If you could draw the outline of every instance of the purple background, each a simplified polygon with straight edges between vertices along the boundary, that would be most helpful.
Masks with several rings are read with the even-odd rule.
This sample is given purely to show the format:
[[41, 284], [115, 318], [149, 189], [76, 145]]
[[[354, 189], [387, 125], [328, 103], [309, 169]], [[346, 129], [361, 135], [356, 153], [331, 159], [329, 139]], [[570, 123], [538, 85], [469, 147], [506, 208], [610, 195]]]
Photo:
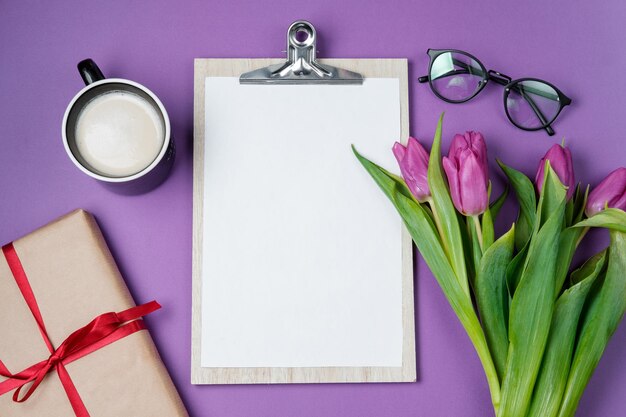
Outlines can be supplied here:
[[[424, 263], [419, 259], [416, 276], [416, 313], [418, 381], [412, 384], [299, 385], [283, 386], [190, 386], [193, 74], [194, 57], [280, 57], [289, 23], [304, 17], [318, 28], [320, 57], [405, 57], [409, 58], [411, 133], [430, 143], [438, 114], [446, 110], [444, 132], [447, 143], [454, 133], [472, 129], [484, 132], [491, 154], [534, 175], [538, 160], [549, 146], [565, 137], [574, 154], [577, 179], [596, 185], [606, 173], [625, 163], [626, 55], [626, 3], [620, 0], [598, 2], [568, 1], [487, 2], [483, 1], [309, 1], [196, 1], [190, 2], [140, 1], [1, 1], [0, 10], [0, 243], [8, 242], [79, 206], [95, 214], [134, 296], [139, 303], [155, 298], [165, 307], [147, 320], [164, 360], [192, 416], [442, 416], [488, 416], [492, 415], [486, 381], [474, 350]], [[85, 57], [93, 57], [107, 76], [128, 78], [147, 85], [160, 97], [169, 111], [178, 149], [174, 171], [167, 182], [151, 193], [130, 198], [113, 194], [74, 168], [61, 144], [60, 126], [65, 106], [82, 85], [74, 65]], [[551, 81], [574, 100], [555, 124], [557, 135], [550, 139], [544, 132], [526, 133], [511, 126], [504, 113], [500, 87], [492, 85], [470, 104], [452, 105], [436, 100], [428, 87], [414, 82], [427, 68], [426, 48], [460, 48], [475, 54], [486, 66], [516, 77], [533, 76]], [[612, 340], [582, 400], [578, 416], [622, 416], [626, 386], [626, 326], [622, 325]], [[498, 186], [502, 183], [492, 165], [492, 174]]]

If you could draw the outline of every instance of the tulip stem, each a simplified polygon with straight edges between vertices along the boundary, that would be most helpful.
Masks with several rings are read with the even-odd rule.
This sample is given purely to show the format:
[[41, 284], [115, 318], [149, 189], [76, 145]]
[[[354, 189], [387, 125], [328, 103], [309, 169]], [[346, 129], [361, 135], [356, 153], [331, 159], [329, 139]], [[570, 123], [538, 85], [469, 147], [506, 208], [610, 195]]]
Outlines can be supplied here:
[[472, 218], [476, 229], [478, 241], [480, 246], [481, 252], [482, 253], [484, 253], [483, 246], [483, 241], [482, 230], [480, 222], [479, 217], [478, 215], [473, 215]]

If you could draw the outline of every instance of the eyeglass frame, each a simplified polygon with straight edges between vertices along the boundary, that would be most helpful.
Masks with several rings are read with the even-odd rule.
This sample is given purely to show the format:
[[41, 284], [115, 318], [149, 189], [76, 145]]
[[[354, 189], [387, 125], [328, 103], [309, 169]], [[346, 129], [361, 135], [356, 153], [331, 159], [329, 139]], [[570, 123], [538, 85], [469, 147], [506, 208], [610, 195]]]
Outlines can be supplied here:
[[[428, 82], [432, 92], [439, 98], [444, 101], [454, 104], [464, 103], [471, 100], [481, 92], [488, 83], [488, 81], [492, 81], [504, 87], [503, 102], [507, 117], [512, 124], [522, 130], [529, 131], [546, 130], [549, 136], [553, 136], [555, 133], [551, 126], [565, 107], [571, 104], [572, 100], [554, 85], [544, 80], [530, 77], [520, 78], [513, 80], [511, 77], [494, 70], [487, 70], [483, 63], [470, 53], [461, 50], [451, 49], [435, 49], [429, 48], [426, 53], [430, 58], [428, 73], [429, 74], [418, 78], [418, 83], [424, 83]], [[436, 59], [445, 53], [458, 53], [466, 56], [478, 63], [482, 72], [482, 78], [481, 84], [471, 96], [462, 100], [451, 100], [441, 95], [432, 84], [431, 74], [433, 65]], [[546, 118], [541, 111], [531, 99], [523, 96], [543, 125], [530, 128], [522, 126], [515, 122], [509, 112], [507, 104], [507, 99], [513, 86], [523, 81], [533, 81], [545, 84], [552, 88], [557, 94], [557, 100], [560, 106], [556, 114], [550, 121], [546, 121]]]

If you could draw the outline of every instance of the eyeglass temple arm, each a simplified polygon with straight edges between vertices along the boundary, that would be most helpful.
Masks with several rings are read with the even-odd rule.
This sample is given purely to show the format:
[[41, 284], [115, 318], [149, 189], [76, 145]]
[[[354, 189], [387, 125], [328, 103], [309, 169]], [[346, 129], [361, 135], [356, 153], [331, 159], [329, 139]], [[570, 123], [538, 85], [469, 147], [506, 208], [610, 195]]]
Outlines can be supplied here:
[[521, 96], [528, 102], [532, 109], [543, 125], [545, 125], [544, 129], [549, 136], [553, 136], [555, 133], [548, 122], [544, 115], [531, 97], [527, 94], [525, 92], [523, 88], [514, 87], [515, 90], [520, 93]]

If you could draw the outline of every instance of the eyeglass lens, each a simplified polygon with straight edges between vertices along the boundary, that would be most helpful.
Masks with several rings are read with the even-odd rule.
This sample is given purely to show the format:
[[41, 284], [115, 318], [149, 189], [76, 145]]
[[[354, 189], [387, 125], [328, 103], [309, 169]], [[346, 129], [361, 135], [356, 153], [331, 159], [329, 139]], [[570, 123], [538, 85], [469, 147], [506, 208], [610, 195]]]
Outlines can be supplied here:
[[431, 66], [430, 77], [432, 88], [442, 97], [453, 102], [461, 102], [467, 100], [477, 93], [487, 76], [478, 62], [469, 56], [458, 52], [446, 52], [437, 56], [433, 61]]
[[556, 117], [561, 107], [559, 99], [559, 95], [555, 89], [549, 85], [539, 81], [529, 80], [522, 80], [510, 86], [506, 100], [507, 113], [513, 122], [521, 127], [529, 129], [539, 129], [551, 123]]

